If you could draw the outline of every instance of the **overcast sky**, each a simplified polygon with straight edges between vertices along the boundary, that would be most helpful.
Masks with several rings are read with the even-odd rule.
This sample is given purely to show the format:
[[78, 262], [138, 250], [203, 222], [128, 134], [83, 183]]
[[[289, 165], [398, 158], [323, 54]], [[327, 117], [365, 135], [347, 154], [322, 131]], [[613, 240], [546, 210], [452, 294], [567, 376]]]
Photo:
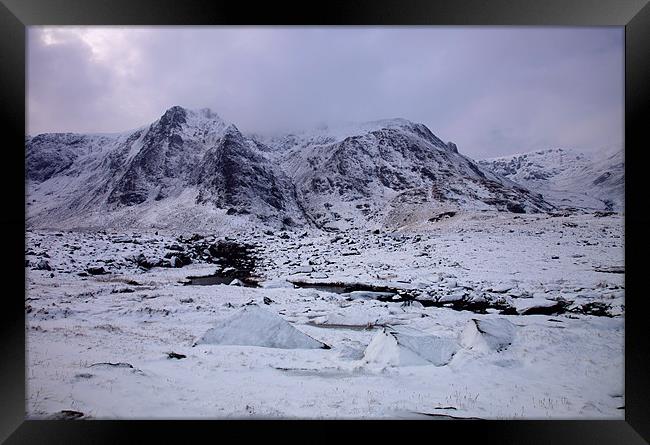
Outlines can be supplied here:
[[401, 117], [427, 125], [440, 139], [456, 142], [461, 153], [478, 158], [556, 147], [590, 150], [623, 146], [624, 28], [424, 27], [343, 27], [315, 28], [241, 27], [32, 27], [28, 29], [27, 132], [32, 135], [44, 132], [121, 132], [153, 122], [171, 105], [199, 108], [209, 107], [244, 131], [259, 132], [294, 130], [322, 124]]

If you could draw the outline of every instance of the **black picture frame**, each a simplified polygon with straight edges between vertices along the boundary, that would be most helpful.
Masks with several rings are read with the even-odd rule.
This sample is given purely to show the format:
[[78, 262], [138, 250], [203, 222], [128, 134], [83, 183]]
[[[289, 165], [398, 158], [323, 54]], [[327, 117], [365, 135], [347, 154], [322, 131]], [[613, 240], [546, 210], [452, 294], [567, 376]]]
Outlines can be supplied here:
[[[358, 1], [334, 1], [318, 4], [262, 3], [156, 0], [0, 0], [0, 118], [6, 129], [2, 134], [2, 157], [0, 226], [3, 234], [1, 256], [4, 281], [1, 304], [0, 391], [1, 408], [0, 439], [10, 443], [125, 443], [185, 440], [187, 435], [199, 432], [208, 434], [209, 440], [228, 440], [226, 433], [236, 433], [239, 439], [262, 433], [269, 438], [277, 436], [284, 440], [337, 441], [343, 438], [342, 427], [348, 432], [362, 432], [366, 440], [389, 439], [414, 440], [416, 432], [424, 435], [422, 440], [439, 440], [443, 435], [461, 443], [468, 439], [499, 443], [556, 444], [641, 444], [650, 440], [650, 423], [648, 379], [650, 375], [647, 325], [648, 297], [643, 287], [644, 257], [648, 251], [648, 238], [642, 230], [649, 227], [650, 219], [644, 215], [646, 153], [644, 123], [649, 110], [650, 54], [650, 7], [647, 0], [540, 0]], [[625, 146], [626, 168], [625, 223], [626, 303], [625, 326], [625, 421], [586, 420], [564, 421], [553, 420], [417, 422], [265, 421], [61, 421], [25, 421], [25, 277], [24, 260], [25, 210], [24, 167], [25, 107], [25, 27], [32, 25], [263, 25], [466, 25], [625, 26]]]

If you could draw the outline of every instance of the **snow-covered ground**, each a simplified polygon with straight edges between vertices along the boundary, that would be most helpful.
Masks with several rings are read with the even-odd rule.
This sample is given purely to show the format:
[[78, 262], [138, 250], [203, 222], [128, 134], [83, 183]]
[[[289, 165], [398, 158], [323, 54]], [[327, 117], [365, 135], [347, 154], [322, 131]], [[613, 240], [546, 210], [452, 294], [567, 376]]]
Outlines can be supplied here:
[[[177, 232], [60, 232], [36, 230], [27, 231], [27, 288], [26, 301], [28, 418], [44, 418], [64, 411], [90, 418], [408, 418], [429, 415], [499, 419], [524, 418], [624, 418], [624, 237], [622, 216], [520, 214], [487, 212], [461, 213], [393, 231], [379, 230], [339, 233], [314, 231], [268, 232], [249, 230], [193, 234]], [[221, 253], [208, 247], [225, 238], [253, 246], [250, 254], [256, 258], [252, 276], [261, 286], [187, 285], [189, 276], [213, 275], [217, 270], [229, 280], [239, 272], [211, 261]]]

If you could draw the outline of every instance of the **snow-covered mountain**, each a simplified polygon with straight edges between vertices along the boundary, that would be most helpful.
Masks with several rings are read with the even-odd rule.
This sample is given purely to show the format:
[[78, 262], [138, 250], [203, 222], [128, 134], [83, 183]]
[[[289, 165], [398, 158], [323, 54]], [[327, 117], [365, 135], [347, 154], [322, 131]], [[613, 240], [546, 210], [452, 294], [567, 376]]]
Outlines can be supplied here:
[[279, 141], [270, 141], [269, 145], [279, 151], [280, 163], [296, 185], [299, 200], [316, 226], [343, 228], [364, 226], [371, 227], [382, 225], [399, 226], [425, 220], [449, 209], [488, 209], [515, 212], [534, 212], [547, 210], [551, 207], [541, 199], [514, 183], [479, 166], [472, 160], [460, 154], [454, 143], [445, 143], [434, 135], [426, 126], [401, 119], [391, 119], [332, 129], [322, 129], [314, 133], [287, 136]]
[[565, 149], [549, 149], [540, 151], [482, 160], [478, 161], [480, 165], [525, 186], [529, 189], [542, 194], [545, 200], [559, 207], [595, 210], [624, 211], [624, 154], [622, 150], [607, 150], [595, 153], [582, 153]]
[[40, 135], [27, 140], [28, 222], [38, 226], [68, 227], [83, 226], [131, 226], [204, 227], [224, 222], [224, 216], [253, 214], [261, 220], [276, 219], [301, 223], [302, 213], [295, 201], [292, 183], [250, 138], [243, 136], [235, 126], [224, 121], [209, 109], [193, 111], [176, 106], [166, 111], [159, 119], [150, 125], [125, 134], [96, 136], [86, 135], [56, 134]]
[[27, 219], [31, 226], [68, 228], [91, 227], [163, 227], [208, 228], [217, 224], [286, 226], [305, 225], [336, 229], [359, 227], [399, 226], [424, 221], [448, 209], [496, 210], [514, 212], [538, 212], [553, 208], [539, 196], [461, 155], [453, 143], [444, 143], [425, 126], [402, 119], [384, 120], [269, 138], [242, 134], [235, 125], [226, 122], [209, 109], [189, 110], [175, 105], [150, 125], [126, 133], [97, 135], [63, 134], [44, 134], [26, 139]]

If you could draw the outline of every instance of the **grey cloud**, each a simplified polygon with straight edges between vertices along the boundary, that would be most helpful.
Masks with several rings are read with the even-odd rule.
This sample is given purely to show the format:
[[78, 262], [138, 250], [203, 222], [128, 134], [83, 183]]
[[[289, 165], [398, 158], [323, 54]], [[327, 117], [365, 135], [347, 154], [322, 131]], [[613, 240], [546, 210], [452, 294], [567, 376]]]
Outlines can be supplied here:
[[[30, 28], [28, 44], [28, 129], [30, 133], [52, 131], [107, 132], [134, 128], [156, 119], [167, 107], [177, 104], [193, 108], [209, 107], [245, 131], [264, 132], [294, 130], [319, 124], [401, 117], [423, 123], [443, 139], [457, 142], [461, 151], [477, 158], [558, 146], [590, 150], [623, 145], [623, 28], [493, 28], [471, 27], [392, 28], [344, 27], [322, 28], [224, 27], [173, 28], [99, 28], [102, 37], [87, 38], [78, 29]], [[43, 41], [48, 31], [58, 37], [48, 44]]]

